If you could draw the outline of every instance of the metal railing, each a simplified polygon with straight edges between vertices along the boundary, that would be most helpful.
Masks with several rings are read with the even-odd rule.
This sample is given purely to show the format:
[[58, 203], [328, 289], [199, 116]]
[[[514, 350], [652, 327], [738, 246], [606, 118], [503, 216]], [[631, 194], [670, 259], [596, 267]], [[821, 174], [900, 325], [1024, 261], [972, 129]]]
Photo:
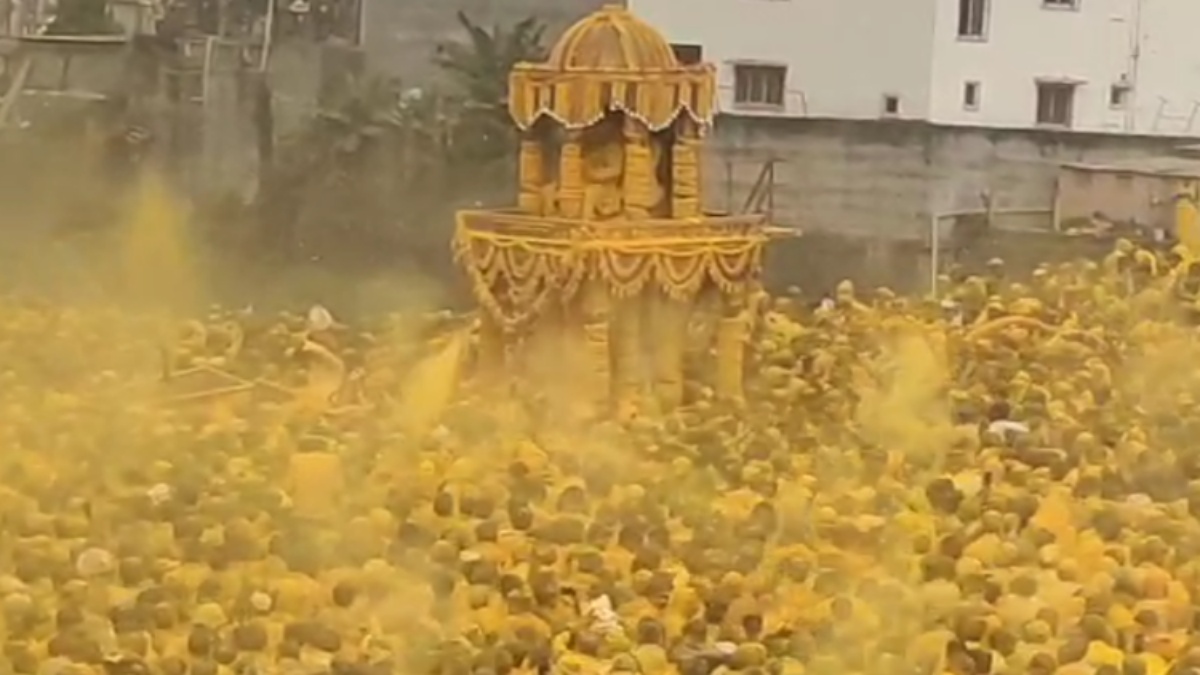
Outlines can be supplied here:
[[943, 248], [944, 238], [966, 220], [981, 224], [983, 230], [995, 230], [1007, 232], [1036, 232], [1055, 233], [1055, 209], [1051, 207], [1026, 207], [996, 208], [989, 205], [983, 208], [967, 209], [947, 211], [931, 214], [929, 234], [930, 244], [930, 291], [935, 294], [938, 290], [938, 280], [942, 268]]

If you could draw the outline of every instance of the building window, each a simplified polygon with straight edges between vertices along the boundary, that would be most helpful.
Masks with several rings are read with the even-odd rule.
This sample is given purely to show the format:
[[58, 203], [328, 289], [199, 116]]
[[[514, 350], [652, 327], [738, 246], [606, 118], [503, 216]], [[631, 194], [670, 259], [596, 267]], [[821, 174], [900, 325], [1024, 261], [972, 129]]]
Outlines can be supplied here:
[[971, 111], [975, 111], [979, 110], [980, 104], [980, 100], [981, 86], [979, 82], [972, 81], [964, 82], [963, 91], [963, 106], [965, 110]]
[[882, 112], [884, 116], [896, 116], [900, 114], [900, 98], [895, 95], [886, 95], [883, 97]]
[[787, 67], [776, 65], [735, 64], [734, 68], [735, 90], [734, 103], [740, 105], [778, 107], [783, 108]]
[[1116, 110], [1126, 109], [1130, 93], [1130, 88], [1128, 84], [1119, 84], [1111, 85], [1109, 93], [1109, 107]]
[[1043, 0], [1043, 7], [1050, 9], [1077, 9], [1079, 6], [1080, 0]]
[[982, 39], [985, 35], [987, 15], [989, 0], [959, 0], [958, 33], [959, 38]]
[[677, 60], [682, 65], [695, 65], [703, 62], [703, 49], [701, 45], [691, 44], [672, 44], [671, 47]]
[[1073, 120], [1073, 110], [1076, 91], [1076, 85], [1072, 83], [1054, 82], [1038, 82], [1037, 87], [1037, 99], [1036, 120], [1038, 124], [1043, 125], [1070, 127]]

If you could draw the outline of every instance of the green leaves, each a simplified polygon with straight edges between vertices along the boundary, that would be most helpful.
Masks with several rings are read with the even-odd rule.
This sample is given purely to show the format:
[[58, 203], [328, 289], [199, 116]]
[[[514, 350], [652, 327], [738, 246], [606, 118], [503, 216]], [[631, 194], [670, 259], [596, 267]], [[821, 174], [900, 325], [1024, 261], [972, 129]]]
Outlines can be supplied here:
[[[533, 16], [507, 26], [481, 27], [460, 11], [458, 19], [463, 29], [463, 39], [441, 44], [433, 57], [445, 77], [444, 87], [410, 88], [393, 79], [356, 77], [332, 84], [321, 111], [303, 131], [282, 141], [263, 178], [261, 198], [274, 224], [273, 246], [328, 249], [328, 237], [334, 237], [340, 249], [350, 240], [380, 242], [380, 238], [401, 237], [408, 243], [423, 237], [444, 250], [446, 233], [417, 225], [449, 221], [454, 204], [502, 186], [515, 167], [516, 133], [507, 111], [509, 71], [519, 62], [542, 59], [545, 26]], [[418, 231], [402, 233], [403, 221], [418, 227]]]
[[488, 30], [475, 23], [461, 10], [457, 17], [468, 39], [460, 42], [448, 42], [440, 45], [435, 55], [435, 61], [448, 76], [455, 90], [450, 96], [460, 113], [457, 137], [463, 142], [457, 144], [458, 156], [469, 163], [512, 157], [515, 147], [514, 130], [507, 113], [508, 77], [514, 66], [521, 62], [541, 60], [546, 52], [543, 43], [546, 26], [534, 17], [528, 17], [507, 28], [497, 24]]
[[545, 55], [543, 40], [546, 26], [533, 17], [528, 17], [507, 28], [497, 24], [489, 31], [476, 24], [462, 11], [456, 15], [468, 38], [466, 42], [448, 42], [440, 45], [434, 60], [451, 78], [465, 96], [464, 103], [486, 109], [503, 110], [507, 103], [507, 83], [509, 74], [516, 63], [540, 60]]

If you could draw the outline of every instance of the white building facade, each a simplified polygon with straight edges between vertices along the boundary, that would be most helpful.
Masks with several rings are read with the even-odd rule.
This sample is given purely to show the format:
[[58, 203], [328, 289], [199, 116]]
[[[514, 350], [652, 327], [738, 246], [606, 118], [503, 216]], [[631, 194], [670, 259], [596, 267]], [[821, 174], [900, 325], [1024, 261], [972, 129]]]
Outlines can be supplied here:
[[721, 111], [732, 114], [857, 119], [900, 118], [955, 125], [1003, 128], [1061, 128], [1090, 132], [1200, 137], [1200, 41], [1194, 37], [1200, 22], [1199, 0], [630, 0], [631, 9], [663, 32], [683, 58], [708, 60], [719, 67]]

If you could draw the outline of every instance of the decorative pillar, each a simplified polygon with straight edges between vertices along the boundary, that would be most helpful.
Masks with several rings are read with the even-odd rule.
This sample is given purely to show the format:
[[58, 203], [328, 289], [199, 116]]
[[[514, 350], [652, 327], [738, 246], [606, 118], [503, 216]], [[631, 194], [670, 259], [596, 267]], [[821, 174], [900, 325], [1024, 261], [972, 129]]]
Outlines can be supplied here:
[[685, 117], [680, 119], [676, 131], [675, 141], [672, 147], [672, 167], [671, 206], [673, 218], [693, 218], [701, 215], [701, 150], [700, 127], [690, 118]]
[[477, 370], [483, 377], [488, 378], [494, 377], [503, 371], [506, 364], [506, 342], [504, 330], [486, 310], [481, 310], [477, 348]]
[[645, 376], [643, 361], [645, 299], [641, 295], [618, 300], [615, 304], [616, 311], [613, 318], [613, 335], [612, 354], [614, 391], [613, 396], [619, 414], [624, 417], [636, 410]]
[[686, 335], [690, 308], [685, 302], [671, 297], [657, 288], [649, 297], [653, 345], [653, 385], [656, 398], [661, 411], [670, 411], [682, 404], [684, 388], [684, 353], [686, 345]]
[[590, 391], [607, 407], [613, 392], [611, 338], [612, 300], [607, 285], [601, 281], [593, 279], [589, 281], [581, 291], [582, 329], [586, 352], [587, 370]]
[[544, 156], [542, 143], [532, 137], [531, 132], [527, 132], [520, 144], [519, 165], [519, 186], [518, 207], [526, 213], [541, 214], [543, 210], [542, 190], [545, 183]]
[[647, 218], [654, 203], [655, 168], [650, 133], [644, 124], [630, 116], [626, 116], [624, 120], [623, 133], [625, 148], [625, 170], [623, 178], [623, 185], [625, 196], [625, 214], [627, 218], [640, 219]]
[[522, 371], [528, 374], [535, 383], [546, 388], [548, 393], [573, 384], [573, 375], [565, 365], [570, 362], [570, 356], [567, 346], [572, 336], [566, 309], [561, 301], [556, 298], [544, 304], [537, 318], [531, 325], [523, 350], [525, 362]]
[[583, 151], [580, 130], [567, 130], [561, 149], [559, 175], [559, 207], [564, 218], [582, 218], [585, 192], [583, 165]]
[[718, 324], [716, 340], [716, 392], [719, 397], [728, 400], [740, 401], [744, 399], [744, 374], [746, 349], [750, 331], [749, 312], [744, 294], [739, 294], [723, 296], [723, 315]]

